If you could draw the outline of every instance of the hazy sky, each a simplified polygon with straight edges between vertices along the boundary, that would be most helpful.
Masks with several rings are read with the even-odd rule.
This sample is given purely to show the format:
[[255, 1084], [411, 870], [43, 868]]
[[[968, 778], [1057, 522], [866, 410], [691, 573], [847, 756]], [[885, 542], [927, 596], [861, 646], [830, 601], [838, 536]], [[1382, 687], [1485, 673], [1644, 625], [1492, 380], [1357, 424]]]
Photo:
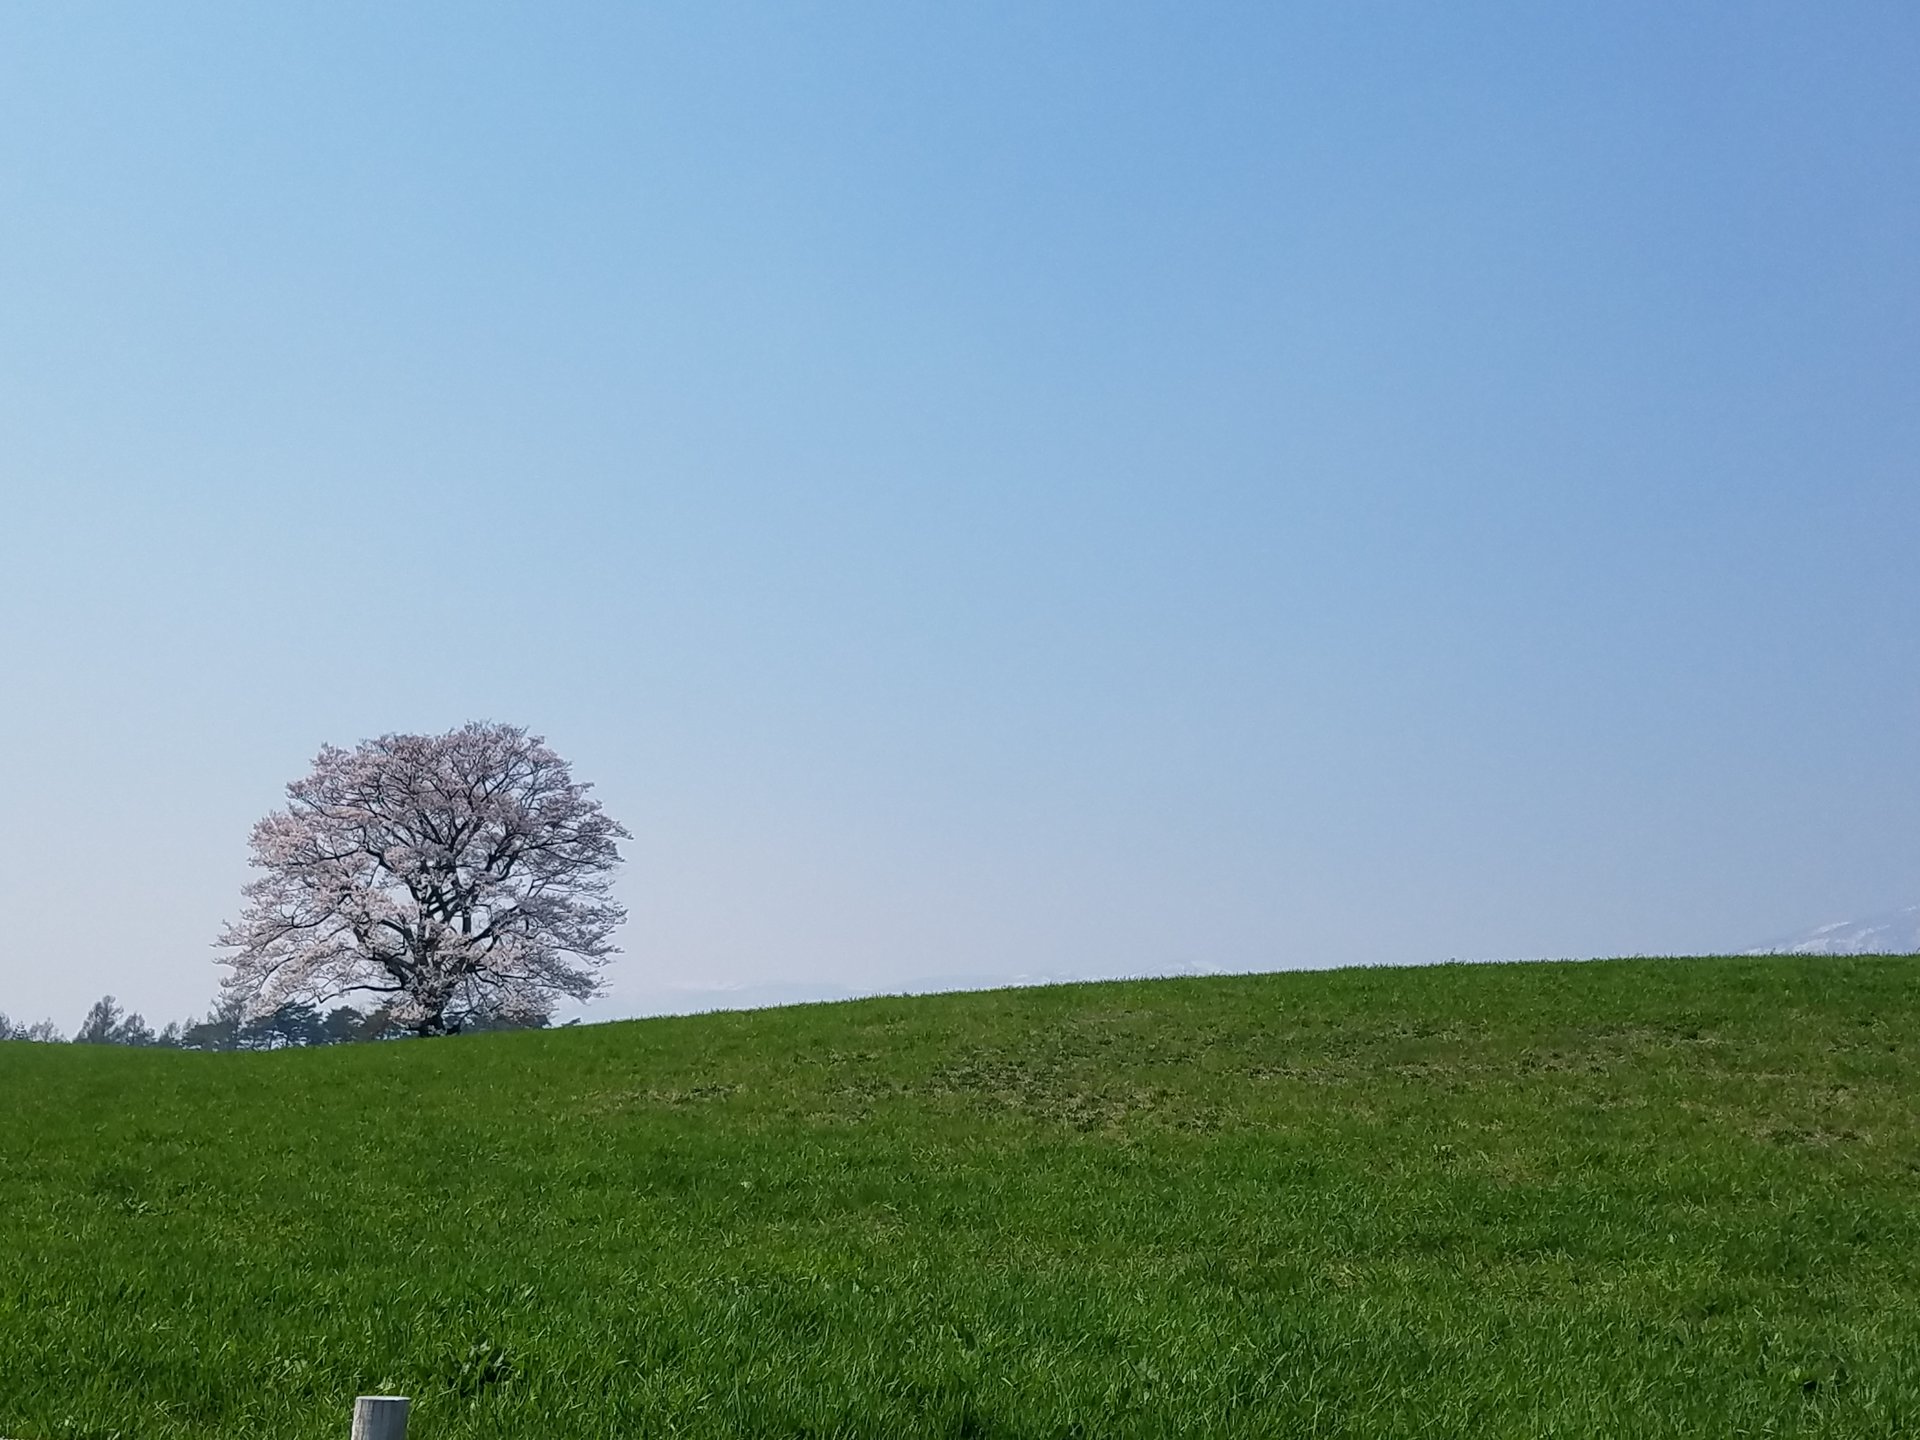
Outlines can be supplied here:
[[1715, 950], [1920, 894], [1920, 9], [1913, 5], [1015, 4], [345, 5], [8, 5], [0, 16], [0, 735], [0, 1010], [72, 1026], [105, 990], [160, 1020], [206, 1008], [218, 977], [211, 937], [237, 911], [249, 830], [324, 743], [492, 717], [542, 732], [632, 830], [613, 1015], [671, 986], [900, 982], [918, 976]]

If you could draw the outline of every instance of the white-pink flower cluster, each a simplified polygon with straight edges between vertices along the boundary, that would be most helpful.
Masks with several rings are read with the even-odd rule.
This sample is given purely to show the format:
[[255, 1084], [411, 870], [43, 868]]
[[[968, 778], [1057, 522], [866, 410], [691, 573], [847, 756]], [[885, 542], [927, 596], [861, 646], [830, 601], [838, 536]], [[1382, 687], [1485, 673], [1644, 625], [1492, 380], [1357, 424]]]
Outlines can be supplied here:
[[541, 738], [508, 724], [472, 723], [438, 736], [388, 734], [347, 751], [328, 745], [316, 758], [311, 774], [287, 787], [288, 806], [258, 822], [251, 835], [252, 863], [262, 873], [245, 887], [246, 909], [217, 942], [233, 950], [226, 987], [243, 998], [250, 1013], [268, 1013], [286, 1001], [372, 997], [401, 1024], [422, 1034], [447, 1033], [479, 1021], [544, 1018], [556, 997], [590, 998], [600, 987], [598, 972], [616, 950], [609, 938], [625, 911], [608, 897], [620, 839], [629, 838]]

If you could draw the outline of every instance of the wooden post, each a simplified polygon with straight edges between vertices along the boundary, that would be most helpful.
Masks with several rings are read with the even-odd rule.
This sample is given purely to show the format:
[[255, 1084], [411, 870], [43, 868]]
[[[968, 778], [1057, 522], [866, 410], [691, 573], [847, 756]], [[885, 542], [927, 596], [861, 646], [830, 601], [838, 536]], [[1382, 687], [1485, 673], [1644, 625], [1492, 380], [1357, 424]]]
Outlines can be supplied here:
[[361, 1396], [356, 1398], [354, 1405], [351, 1440], [405, 1440], [409, 1402], [406, 1397], [382, 1396]]

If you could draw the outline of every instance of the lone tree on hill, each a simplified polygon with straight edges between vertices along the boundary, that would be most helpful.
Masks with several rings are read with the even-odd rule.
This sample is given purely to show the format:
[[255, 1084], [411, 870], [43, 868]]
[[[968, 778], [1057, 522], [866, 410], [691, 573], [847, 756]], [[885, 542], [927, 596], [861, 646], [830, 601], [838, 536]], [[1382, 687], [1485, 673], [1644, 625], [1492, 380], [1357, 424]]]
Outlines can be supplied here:
[[292, 999], [320, 1003], [355, 995], [376, 996], [398, 1025], [426, 1037], [482, 1025], [540, 1022], [558, 996], [586, 999], [602, 988], [598, 972], [617, 949], [608, 939], [626, 912], [607, 897], [625, 829], [607, 816], [542, 738], [505, 724], [471, 723], [441, 736], [387, 734], [348, 751], [327, 745], [309, 775], [287, 786], [289, 806], [262, 819], [251, 832], [252, 865], [263, 872], [245, 887], [246, 908], [216, 942], [235, 951], [224, 987], [249, 1017], [271, 1013]]

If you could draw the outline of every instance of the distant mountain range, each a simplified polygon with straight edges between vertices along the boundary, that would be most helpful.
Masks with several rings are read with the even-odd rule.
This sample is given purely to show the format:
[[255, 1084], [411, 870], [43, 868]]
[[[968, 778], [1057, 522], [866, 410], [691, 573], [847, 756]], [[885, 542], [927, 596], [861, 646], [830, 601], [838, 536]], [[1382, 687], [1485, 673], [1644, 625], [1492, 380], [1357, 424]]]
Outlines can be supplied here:
[[699, 1013], [720, 1010], [741, 1010], [884, 995], [944, 993], [1109, 980], [1221, 974], [1227, 970], [1195, 961], [1135, 970], [1122, 968], [1044, 973], [961, 973], [921, 976], [897, 982], [876, 982], [866, 985], [847, 985], [830, 981], [706, 986], [691, 984], [613, 992], [604, 1004], [609, 1009], [632, 1016]]
[[[1187, 961], [1159, 967], [1066, 969], [1043, 972], [976, 972], [924, 975], [898, 981], [838, 982], [830, 980], [725, 984], [677, 983], [618, 987], [594, 1008], [593, 1019], [702, 1013], [720, 1010], [742, 1010], [890, 995], [942, 993], [1113, 980], [1236, 973], [1232, 968]], [[1878, 954], [1920, 954], [1920, 904], [1860, 919], [1831, 922], [1739, 952], [1749, 955], [1784, 954], [1829, 955]]]
[[1747, 950], [1745, 954], [1920, 954], [1920, 904], [1860, 919], [1835, 921]]

